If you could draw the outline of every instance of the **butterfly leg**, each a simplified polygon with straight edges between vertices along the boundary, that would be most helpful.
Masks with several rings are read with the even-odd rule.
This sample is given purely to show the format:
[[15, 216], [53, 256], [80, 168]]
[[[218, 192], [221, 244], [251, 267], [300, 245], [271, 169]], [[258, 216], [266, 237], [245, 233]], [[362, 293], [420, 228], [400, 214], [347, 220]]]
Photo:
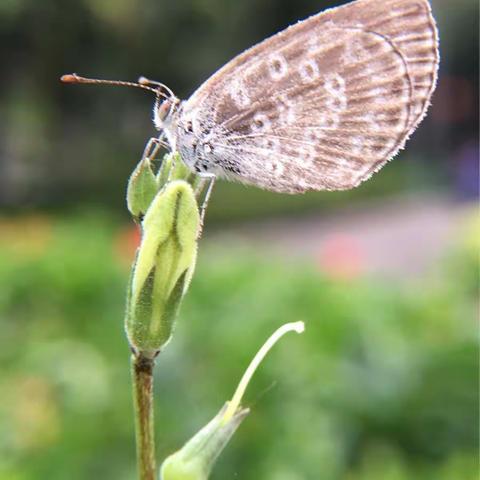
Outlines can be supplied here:
[[142, 157], [142, 159], [149, 158], [147, 159], [154, 160], [157, 155], [159, 150], [163, 147], [164, 148], [169, 149], [169, 145], [164, 139], [164, 134], [162, 133], [157, 137], [153, 137], [149, 139], [145, 147]]
[[202, 204], [200, 208], [200, 224], [203, 228], [204, 217], [205, 218], [206, 209], [208, 205], [211, 194], [216, 180], [216, 175], [209, 173], [205, 173], [200, 176], [207, 182], [208, 182], [204, 198]]

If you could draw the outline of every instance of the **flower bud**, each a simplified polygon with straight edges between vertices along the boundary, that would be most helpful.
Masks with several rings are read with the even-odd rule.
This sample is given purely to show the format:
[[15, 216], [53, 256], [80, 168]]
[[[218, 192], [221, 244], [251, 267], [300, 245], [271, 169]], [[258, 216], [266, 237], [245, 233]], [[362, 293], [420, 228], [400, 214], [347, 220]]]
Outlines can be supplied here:
[[157, 194], [147, 211], [142, 222], [142, 240], [133, 266], [129, 289], [127, 294], [126, 327], [127, 336], [134, 351], [148, 357], [154, 356], [170, 339], [175, 318], [182, 299], [187, 290], [195, 265], [197, 249], [197, 241], [200, 224], [198, 206], [191, 186], [182, 179], [170, 183]]
[[147, 210], [153, 200], [159, 189], [156, 179], [151, 167], [150, 160], [147, 158], [143, 158], [132, 173], [127, 186], [127, 208], [135, 219], [140, 220]]
[[156, 178], [157, 183], [160, 188], [164, 186], [167, 182], [175, 180], [185, 180], [192, 183], [197, 176], [187, 167], [177, 152], [173, 153], [168, 153], [164, 156]]

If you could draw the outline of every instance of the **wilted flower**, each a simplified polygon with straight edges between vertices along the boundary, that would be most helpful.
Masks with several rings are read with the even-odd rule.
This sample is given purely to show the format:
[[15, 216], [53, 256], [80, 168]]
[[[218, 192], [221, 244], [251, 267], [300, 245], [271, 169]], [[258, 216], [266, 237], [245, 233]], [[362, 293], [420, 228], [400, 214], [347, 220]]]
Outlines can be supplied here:
[[161, 480], [207, 480], [218, 457], [238, 427], [249, 412], [249, 409], [241, 407], [240, 403], [246, 388], [255, 371], [265, 356], [275, 343], [288, 331], [304, 332], [304, 322], [287, 323], [277, 329], [265, 343], [255, 356], [245, 372], [231, 400], [225, 404], [217, 415], [204, 427], [197, 433], [179, 450], [170, 456], [163, 462], [160, 474]]

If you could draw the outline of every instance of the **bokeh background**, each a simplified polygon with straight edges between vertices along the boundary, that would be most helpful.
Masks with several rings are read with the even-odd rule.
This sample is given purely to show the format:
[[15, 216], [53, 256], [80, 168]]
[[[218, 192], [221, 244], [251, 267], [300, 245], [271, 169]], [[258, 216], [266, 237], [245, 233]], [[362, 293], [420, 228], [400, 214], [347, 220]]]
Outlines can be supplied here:
[[[305, 335], [287, 337], [269, 356], [250, 386], [246, 400], [252, 411], [221, 458], [212, 479], [313, 480], [473, 480], [478, 474], [478, 355], [477, 336], [479, 219], [477, 210], [478, 190], [478, 3], [474, 0], [431, 0], [442, 40], [440, 79], [429, 114], [401, 154], [367, 183], [350, 192], [284, 196], [219, 181], [214, 191], [201, 244], [198, 268], [179, 320], [176, 335], [159, 360], [156, 377], [156, 426], [159, 460], [178, 447], [213, 416], [234, 389], [246, 365], [265, 338], [281, 323], [302, 319], [308, 324]], [[1, 0], [0, 11], [0, 480], [101, 478], [120, 480], [135, 479], [135, 466], [128, 348], [123, 335], [124, 288], [138, 235], [124, 210], [125, 183], [154, 129], [150, 121], [152, 98], [137, 90], [59, 84], [59, 75], [73, 71], [96, 77], [135, 80], [140, 74], [163, 81], [183, 99], [235, 54], [292, 23], [337, 3], [332, 0], [114, 0]]]

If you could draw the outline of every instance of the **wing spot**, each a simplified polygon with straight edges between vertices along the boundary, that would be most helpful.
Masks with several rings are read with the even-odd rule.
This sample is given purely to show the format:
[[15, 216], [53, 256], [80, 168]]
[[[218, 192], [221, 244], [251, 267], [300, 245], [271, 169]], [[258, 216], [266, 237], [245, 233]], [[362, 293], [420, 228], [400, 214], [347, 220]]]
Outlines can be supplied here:
[[204, 147], [204, 152], [208, 154], [212, 153], [213, 149], [211, 145], [209, 143], [205, 143], [203, 147]]
[[345, 81], [341, 75], [337, 74], [333, 74], [326, 78], [324, 84], [325, 89], [330, 93], [335, 94], [343, 93], [345, 90]]
[[314, 142], [317, 142], [321, 137], [322, 136], [317, 133], [318, 132], [312, 131], [309, 135], [310, 140]]
[[228, 92], [236, 105], [240, 108], [244, 108], [248, 107], [251, 103], [251, 99], [247, 93], [244, 85], [242, 79], [238, 78], [232, 80], [230, 87], [228, 90]]
[[[301, 155], [303, 159], [303, 164], [304, 168], [309, 169], [310, 169], [314, 168], [315, 162], [316, 159], [318, 155], [314, 145], [309, 144], [311, 145], [305, 146], [307, 147], [302, 148]], [[312, 138], [313, 141], [317, 140]]]
[[288, 63], [283, 55], [276, 53], [278, 54], [271, 55], [268, 61], [268, 67], [270, 75], [273, 80], [280, 80], [286, 76], [288, 72]]
[[316, 61], [312, 59], [308, 59], [301, 64], [299, 68], [299, 72], [303, 82], [306, 83], [310, 83], [316, 80], [319, 76], [319, 69]]
[[296, 117], [292, 103], [287, 97], [286, 95], [279, 95], [277, 98], [277, 107], [279, 114], [279, 119], [286, 122], [289, 125], [295, 122]]
[[265, 136], [266, 137], [261, 140], [261, 143], [262, 147], [271, 151], [280, 151], [281, 149], [279, 140]]
[[338, 112], [346, 109], [347, 105], [347, 99], [346, 94], [345, 81], [342, 76], [338, 74], [334, 74], [326, 77], [324, 81], [324, 87], [326, 91], [329, 95], [326, 101], [327, 107]]
[[260, 113], [256, 113], [253, 117], [253, 118], [251, 126], [251, 130], [255, 132], [263, 131], [269, 128], [272, 122], [268, 119], [267, 115]]
[[321, 127], [333, 129], [338, 127], [340, 120], [339, 116], [335, 114], [331, 115], [322, 115], [320, 121], [321, 119]]
[[332, 99], [331, 103], [331, 107], [335, 110], [341, 110], [345, 108], [345, 100], [342, 96], [342, 98], [339, 97], [337, 98]]
[[276, 161], [265, 162], [266, 169], [271, 172], [274, 176], [279, 177], [281, 176], [284, 170], [283, 166], [280, 162]]

